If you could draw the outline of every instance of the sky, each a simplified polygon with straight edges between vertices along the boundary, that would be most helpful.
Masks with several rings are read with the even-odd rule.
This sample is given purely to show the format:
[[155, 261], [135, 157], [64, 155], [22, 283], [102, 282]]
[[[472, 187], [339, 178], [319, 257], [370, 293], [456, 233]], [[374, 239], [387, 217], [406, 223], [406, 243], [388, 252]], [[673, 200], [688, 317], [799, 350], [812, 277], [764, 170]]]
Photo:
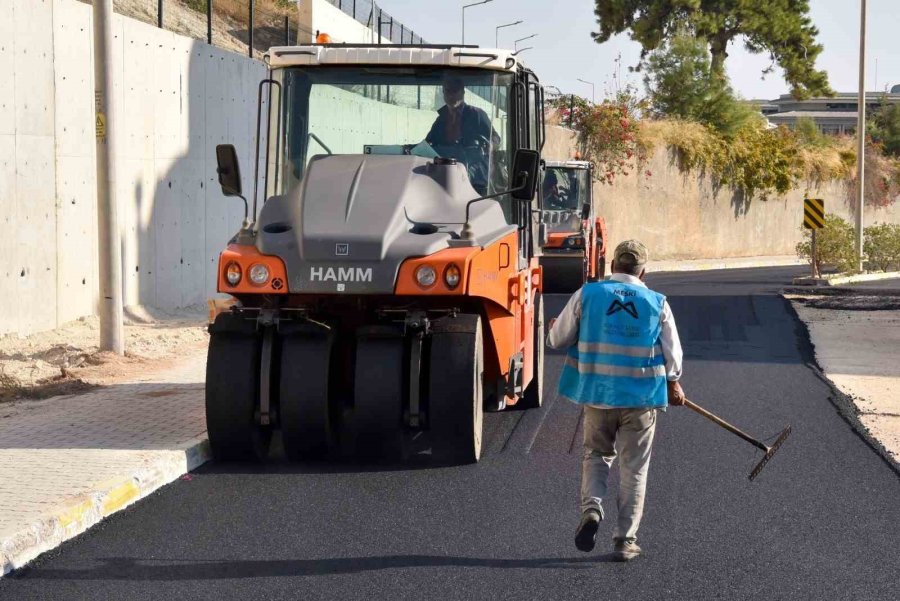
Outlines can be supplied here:
[[[466, 9], [466, 43], [494, 47], [495, 26], [521, 20], [522, 24], [500, 30], [500, 47], [512, 47], [514, 40], [534, 34], [538, 37], [521, 42], [519, 48], [534, 46], [519, 56], [535, 71], [545, 85], [555, 85], [564, 93], [575, 93], [590, 99], [592, 87], [577, 80], [593, 81], [597, 101], [629, 81], [643, 90], [642, 76], [628, 71], [639, 60], [640, 46], [622, 34], [601, 45], [594, 42], [589, 34], [597, 29], [593, 12], [594, 0], [493, 0], [487, 4]], [[812, 18], [819, 31], [819, 41], [825, 48], [818, 60], [818, 67], [827, 71], [833, 89], [839, 92], [856, 92], [858, 88], [859, 21], [860, 17], [859, 0], [810, 0]], [[900, 0], [868, 0], [867, 67], [867, 90], [879, 90], [900, 83]], [[478, 0], [379, 0], [379, 6], [429, 41], [435, 43], [455, 43], [461, 40], [461, 6]], [[733, 85], [740, 95], [749, 99], [773, 99], [790, 91], [778, 69], [762, 80], [762, 72], [770, 63], [767, 55], [751, 55], [739, 42], [730, 46], [727, 67]], [[619, 55], [621, 67], [617, 68], [616, 59]]]

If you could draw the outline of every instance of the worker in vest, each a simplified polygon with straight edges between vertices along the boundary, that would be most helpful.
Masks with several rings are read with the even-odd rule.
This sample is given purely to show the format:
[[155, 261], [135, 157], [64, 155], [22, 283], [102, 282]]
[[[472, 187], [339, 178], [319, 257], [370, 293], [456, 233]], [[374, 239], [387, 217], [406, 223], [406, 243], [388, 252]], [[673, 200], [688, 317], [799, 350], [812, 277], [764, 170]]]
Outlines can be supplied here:
[[610, 280], [587, 284], [573, 295], [559, 317], [551, 322], [548, 343], [551, 348], [569, 350], [559, 384], [560, 394], [571, 401], [584, 406], [584, 455], [582, 464], [581, 505], [582, 517], [575, 536], [576, 548], [587, 553], [594, 548], [599, 524], [604, 518], [603, 500], [607, 497], [609, 468], [618, 454], [620, 460], [620, 482], [617, 502], [618, 522], [613, 534], [614, 546], [613, 559], [627, 562], [641, 554], [636, 538], [643, 511], [647, 475], [658, 410], [668, 405], [683, 405], [684, 394], [678, 382], [682, 369], [682, 351], [673, 315], [664, 296], [647, 288], [643, 281], [649, 251], [638, 241], [629, 239], [615, 249]]

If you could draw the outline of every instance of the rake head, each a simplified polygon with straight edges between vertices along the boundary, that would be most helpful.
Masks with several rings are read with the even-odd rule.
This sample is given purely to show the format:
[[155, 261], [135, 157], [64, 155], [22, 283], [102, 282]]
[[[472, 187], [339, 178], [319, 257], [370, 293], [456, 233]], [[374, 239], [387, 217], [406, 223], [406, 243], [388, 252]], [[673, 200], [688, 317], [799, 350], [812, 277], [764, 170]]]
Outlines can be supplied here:
[[771, 446], [767, 448], [764, 456], [754, 468], [749, 476], [749, 480], [753, 481], [779, 449], [781, 446], [791, 433], [791, 426], [788, 426], [785, 430], [780, 433], [775, 441]]

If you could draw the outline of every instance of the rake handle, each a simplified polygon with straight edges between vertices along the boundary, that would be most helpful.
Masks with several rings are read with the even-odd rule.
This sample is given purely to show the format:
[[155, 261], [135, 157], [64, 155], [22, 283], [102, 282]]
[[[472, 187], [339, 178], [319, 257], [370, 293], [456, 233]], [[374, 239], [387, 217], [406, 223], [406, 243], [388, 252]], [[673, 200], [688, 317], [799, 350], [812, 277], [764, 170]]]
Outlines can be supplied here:
[[769, 452], [769, 447], [731, 424], [685, 398], [683, 401], [684, 405], [725, 429], [741, 438], [765, 452]]

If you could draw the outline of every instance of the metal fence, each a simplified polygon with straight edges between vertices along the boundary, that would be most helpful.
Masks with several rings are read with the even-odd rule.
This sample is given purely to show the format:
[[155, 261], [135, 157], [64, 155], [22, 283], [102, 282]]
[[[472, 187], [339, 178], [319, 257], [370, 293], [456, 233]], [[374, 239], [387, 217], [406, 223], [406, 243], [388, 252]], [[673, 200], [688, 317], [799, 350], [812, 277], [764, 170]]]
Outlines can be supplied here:
[[394, 44], [422, 44], [426, 43], [424, 39], [377, 5], [373, 0], [326, 0], [331, 4], [390, 41]]
[[[113, 0], [115, 12], [226, 49], [259, 57], [272, 46], [289, 45], [315, 40], [316, 33], [299, 23], [300, 14], [295, 0]], [[384, 38], [395, 44], [425, 44], [421, 37], [378, 6], [373, 0], [326, 0], [331, 4]], [[79, 0], [90, 5], [93, 0]]]

